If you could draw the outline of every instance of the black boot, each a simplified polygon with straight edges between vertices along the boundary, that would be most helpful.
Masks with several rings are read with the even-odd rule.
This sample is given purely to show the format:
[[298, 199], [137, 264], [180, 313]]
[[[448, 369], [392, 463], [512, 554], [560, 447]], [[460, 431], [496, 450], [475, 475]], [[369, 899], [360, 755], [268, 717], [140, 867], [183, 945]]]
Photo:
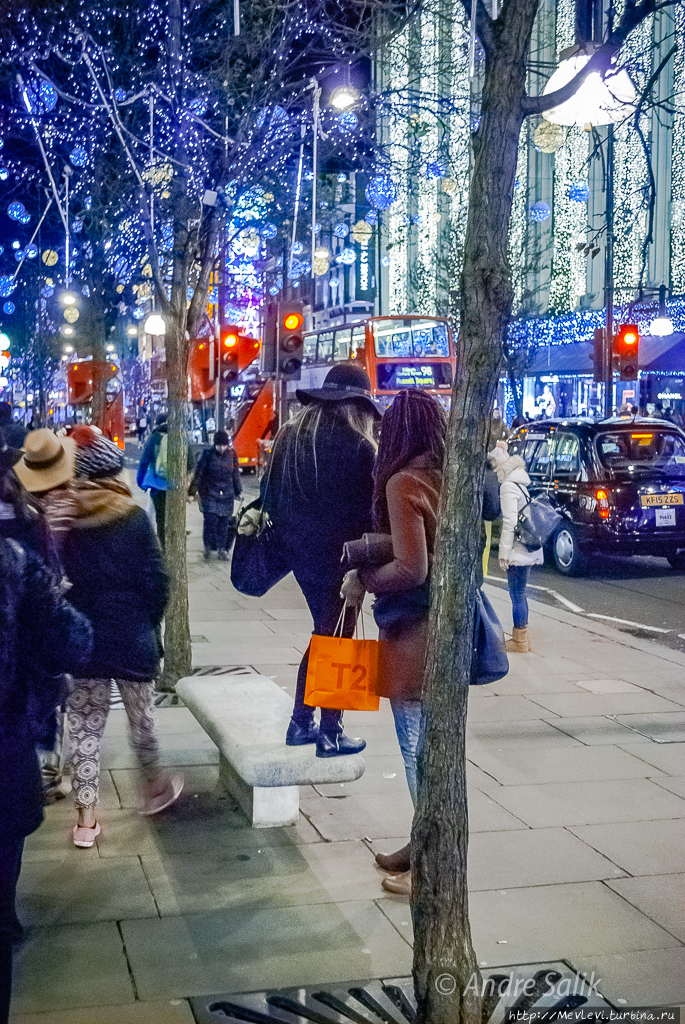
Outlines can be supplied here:
[[339, 756], [358, 753], [366, 747], [366, 741], [360, 738], [352, 738], [347, 736], [342, 731], [332, 734], [326, 734], [319, 732], [319, 736], [317, 740], [316, 756], [323, 758]]
[[319, 727], [312, 719], [308, 724], [302, 725], [291, 719], [286, 736], [286, 745], [291, 746], [296, 746], [314, 743], [318, 741], [319, 733]]

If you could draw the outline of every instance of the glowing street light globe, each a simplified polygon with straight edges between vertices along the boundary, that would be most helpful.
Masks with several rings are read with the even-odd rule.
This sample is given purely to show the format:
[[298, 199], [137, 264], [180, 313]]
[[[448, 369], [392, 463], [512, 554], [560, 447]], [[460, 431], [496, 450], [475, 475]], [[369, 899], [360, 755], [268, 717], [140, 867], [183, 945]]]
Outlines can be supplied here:
[[331, 93], [329, 99], [329, 105], [340, 112], [348, 110], [358, 102], [359, 98], [359, 93], [350, 85], [343, 85], [335, 88]]
[[650, 326], [650, 336], [666, 337], [672, 335], [674, 331], [673, 321], [667, 315], [658, 315], [652, 322]]
[[[599, 72], [593, 72], [585, 79], [572, 97], [559, 105], [543, 112], [542, 117], [547, 121], [558, 125], [601, 126], [619, 122], [635, 111], [636, 92], [626, 69], [610, 69], [603, 78]], [[563, 59], [548, 81], [542, 95], [549, 95], [569, 83], [591, 58], [591, 54], [581, 52]]]
[[165, 321], [161, 315], [156, 313], [152, 313], [147, 318], [144, 325], [144, 331], [148, 334], [156, 336], [161, 336], [165, 335], [166, 329]]

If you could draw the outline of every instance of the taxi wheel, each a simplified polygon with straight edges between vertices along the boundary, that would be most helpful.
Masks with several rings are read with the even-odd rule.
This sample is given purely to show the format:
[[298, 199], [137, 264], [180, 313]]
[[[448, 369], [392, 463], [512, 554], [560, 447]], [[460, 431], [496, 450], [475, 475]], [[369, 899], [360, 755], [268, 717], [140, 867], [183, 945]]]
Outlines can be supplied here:
[[677, 570], [681, 570], [685, 569], [685, 550], [681, 550], [667, 557], [667, 559], [672, 568]]
[[580, 549], [576, 528], [570, 523], [563, 523], [555, 533], [552, 547], [555, 564], [558, 571], [567, 576], [576, 576], [581, 574], [585, 566], [585, 557]]

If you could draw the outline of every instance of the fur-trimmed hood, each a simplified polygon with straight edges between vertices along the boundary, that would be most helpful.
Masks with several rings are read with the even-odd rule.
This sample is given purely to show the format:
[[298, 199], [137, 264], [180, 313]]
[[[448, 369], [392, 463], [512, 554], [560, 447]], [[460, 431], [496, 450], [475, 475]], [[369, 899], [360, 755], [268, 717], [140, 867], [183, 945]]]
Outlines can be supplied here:
[[69, 495], [72, 501], [72, 514], [71, 527], [75, 529], [89, 529], [112, 523], [131, 514], [138, 508], [127, 485], [120, 479], [104, 478], [96, 481], [72, 480]]
[[500, 485], [511, 476], [516, 470], [521, 471], [526, 478], [525, 482], [521, 479], [520, 474], [517, 474], [518, 482], [528, 483], [529, 479], [526, 470], [524, 461], [520, 455], [511, 455], [502, 448], [498, 447], [490, 452], [488, 458], [497, 476]]

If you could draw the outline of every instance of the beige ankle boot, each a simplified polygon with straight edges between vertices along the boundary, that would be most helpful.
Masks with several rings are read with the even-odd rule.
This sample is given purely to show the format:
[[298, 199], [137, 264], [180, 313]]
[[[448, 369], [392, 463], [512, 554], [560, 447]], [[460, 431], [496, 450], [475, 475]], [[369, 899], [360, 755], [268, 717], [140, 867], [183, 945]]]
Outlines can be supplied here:
[[528, 626], [521, 628], [513, 627], [513, 635], [511, 640], [506, 642], [505, 649], [508, 653], [525, 653], [531, 650], [528, 630]]

